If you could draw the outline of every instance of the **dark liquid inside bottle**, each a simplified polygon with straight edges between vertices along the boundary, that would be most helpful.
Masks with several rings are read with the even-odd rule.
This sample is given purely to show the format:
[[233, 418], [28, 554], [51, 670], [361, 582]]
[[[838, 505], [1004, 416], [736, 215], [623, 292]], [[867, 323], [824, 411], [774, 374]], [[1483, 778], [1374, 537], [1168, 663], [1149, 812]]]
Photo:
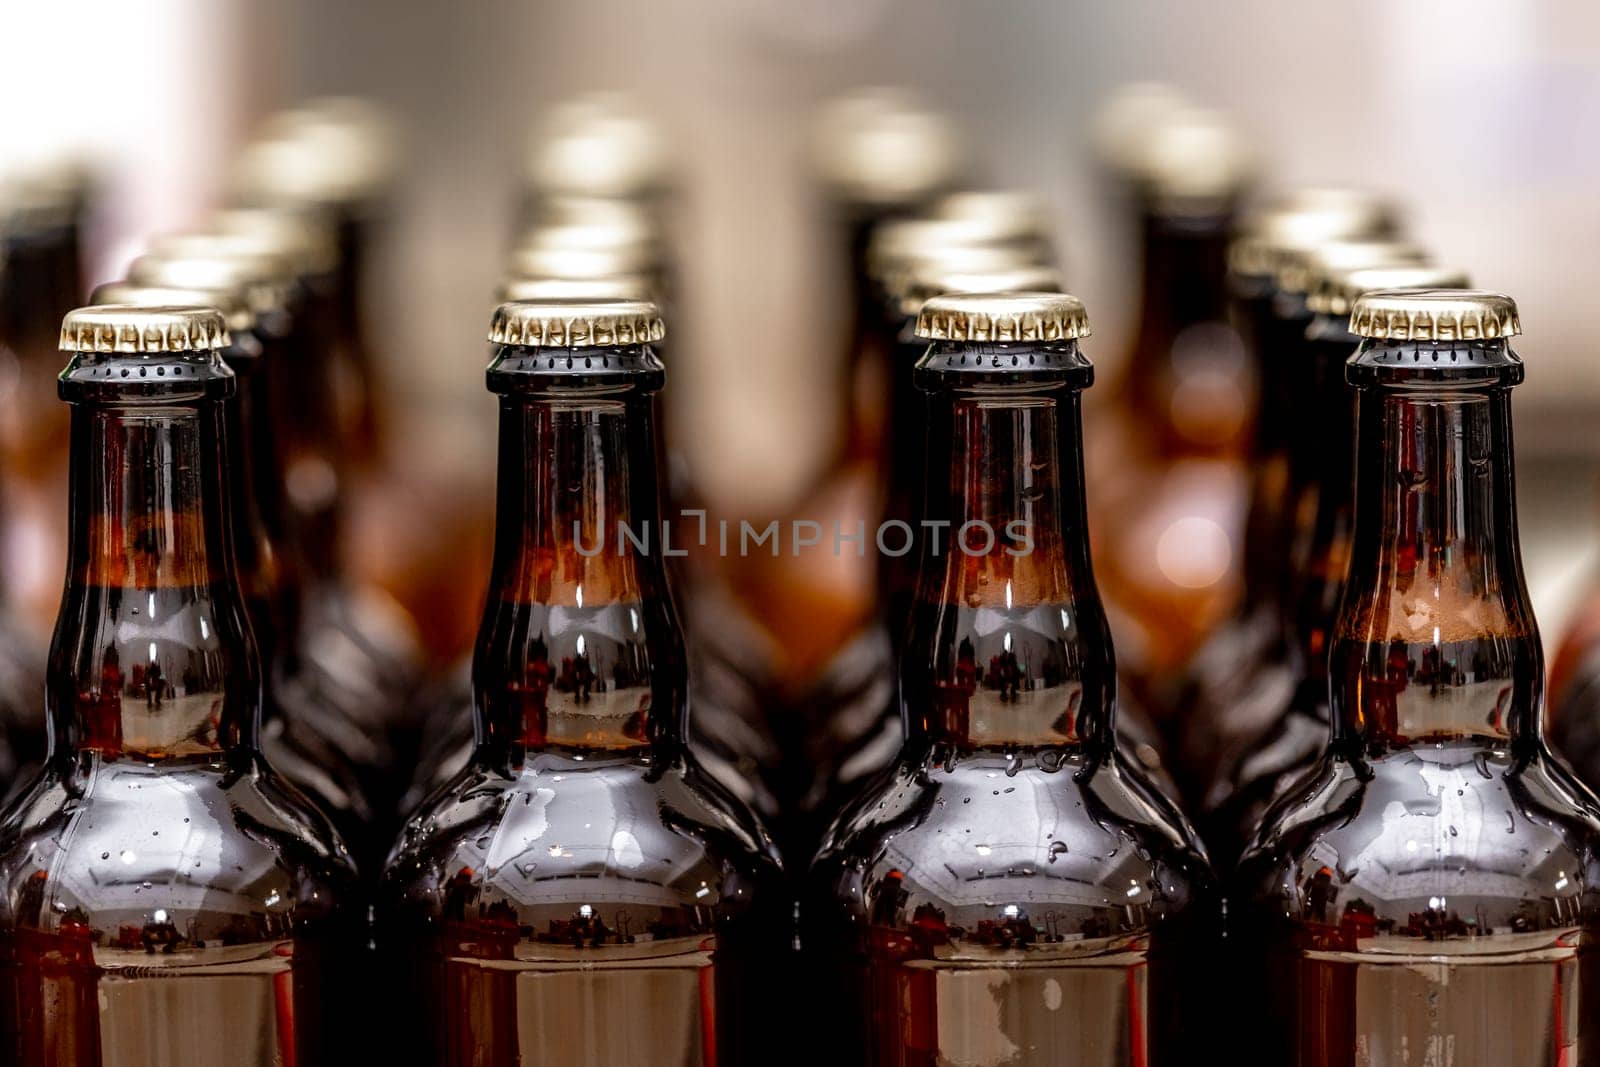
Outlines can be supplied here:
[[1592, 944], [1595, 888], [1592, 859], [1600, 835], [1600, 806], [1548, 752], [1540, 735], [1542, 657], [1519, 563], [1512, 478], [1509, 387], [1521, 380], [1521, 365], [1504, 342], [1367, 342], [1351, 361], [1350, 380], [1360, 386], [1357, 495], [1349, 577], [1330, 648], [1332, 743], [1318, 764], [1275, 805], [1240, 867], [1232, 915], [1239, 1004], [1248, 1012], [1244, 1063], [1428, 1062], [1474, 1065], [1596, 1062], [1600, 1057], [1590, 1000], [1600, 994]]

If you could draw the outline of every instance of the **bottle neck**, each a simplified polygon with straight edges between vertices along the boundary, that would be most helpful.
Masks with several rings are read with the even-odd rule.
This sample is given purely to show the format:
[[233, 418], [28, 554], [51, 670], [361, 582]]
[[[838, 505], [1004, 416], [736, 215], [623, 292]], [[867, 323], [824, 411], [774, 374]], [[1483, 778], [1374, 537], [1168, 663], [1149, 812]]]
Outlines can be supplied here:
[[1308, 678], [1326, 678], [1330, 633], [1344, 587], [1350, 552], [1354, 511], [1355, 395], [1344, 379], [1344, 363], [1359, 343], [1342, 318], [1319, 314], [1308, 327], [1302, 350], [1304, 393], [1297, 391], [1298, 410], [1307, 415], [1294, 426], [1294, 460], [1288, 504], [1291, 530], [1282, 592], [1287, 643], [1298, 655], [1297, 671]]
[[[1103, 752], [1110, 743], [1116, 674], [1109, 631], [1090, 565], [1085, 519], [1079, 391], [1088, 381], [1089, 367], [1070, 342], [1053, 354], [1070, 359], [1083, 373], [1077, 380], [1040, 381], [1019, 376], [1015, 383], [966, 384], [950, 374], [930, 390], [923, 518], [932, 528], [923, 541], [915, 614], [902, 665], [902, 695], [910, 736], [959, 749], [1025, 746], [1079, 747]], [[963, 346], [967, 355], [1014, 351], [1020, 346]], [[1041, 348], [1020, 349], [1038, 357]]]
[[929, 345], [914, 335], [914, 321], [905, 321], [897, 334], [886, 382], [887, 425], [878, 468], [884, 472], [881, 519], [886, 531], [879, 556], [876, 576], [882, 613], [898, 648], [914, 603], [918, 564], [918, 520], [922, 510], [927, 404], [925, 395], [915, 384], [914, 367]]
[[1372, 747], [1464, 738], [1492, 744], [1537, 739], [1542, 698], [1542, 652], [1523, 577], [1516, 525], [1509, 387], [1521, 378], [1521, 366], [1503, 341], [1461, 343], [1367, 343], [1350, 363], [1351, 381], [1363, 387], [1359, 396], [1356, 504], [1348, 584], [1335, 626], [1330, 689], [1338, 739]]
[[54, 727], [53, 753], [93, 751], [104, 757], [132, 756], [145, 760], [192, 757], [255, 748], [260, 693], [259, 666], [234, 565], [221, 398], [214, 396], [193, 396], [181, 402], [88, 402], [75, 405], [71, 421], [68, 574], [48, 663], [47, 698]]
[[661, 521], [658, 461], [650, 391], [637, 385], [624, 384], [587, 390], [508, 393], [501, 402], [495, 547], [489, 594], [476, 648], [473, 672], [482, 742], [490, 760], [516, 762], [527, 750], [677, 750], [683, 738], [686, 681], [683, 636], [669, 595], [663, 554], [677, 551]]
[[1227, 308], [1226, 255], [1231, 216], [1172, 216], [1146, 210], [1140, 220], [1141, 246], [1138, 330], [1130, 368], [1136, 383], [1155, 381], [1172, 372], [1173, 341], [1185, 327], [1223, 320]]
[[297, 545], [307, 582], [332, 582], [341, 572], [340, 550], [343, 519], [343, 494], [348, 490], [346, 457], [339, 441], [336, 367], [320, 337], [331, 308], [328, 295], [299, 289], [288, 311], [275, 315], [271, 326], [262, 331], [273, 372], [271, 379], [278, 459], [282, 471], [289, 538]]

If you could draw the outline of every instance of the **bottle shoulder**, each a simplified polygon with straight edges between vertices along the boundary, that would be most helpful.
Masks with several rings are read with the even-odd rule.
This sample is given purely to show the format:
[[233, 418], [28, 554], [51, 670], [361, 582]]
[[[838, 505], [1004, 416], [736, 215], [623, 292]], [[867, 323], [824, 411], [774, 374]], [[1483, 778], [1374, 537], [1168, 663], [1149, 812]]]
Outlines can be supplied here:
[[659, 768], [643, 757], [578, 759], [549, 753], [531, 756], [519, 772], [503, 773], [472, 762], [432, 796], [408, 819], [384, 869], [382, 897], [385, 910], [415, 920], [434, 921], [490, 907], [518, 916], [521, 925], [537, 927], [553, 919], [564, 920], [577, 906], [627, 902], [638, 912], [697, 909], [707, 916], [745, 907], [756, 892], [768, 892], [779, 871], [772, 844], [751, 814], [684, 759]]
[[1169, 806], [1158, 802], [1114, 760], [1093, 763], [1047, 751], [1022, 755], [980, 754], [949, 762], [903, 761], [831, 832], [811, 871], [809, 894], [822, 896], [813, 904], [879, 926], [912, 924], [917, 914], [941, 913], [944, 922], [967, 929], [1027, 912], [1038, 922], [1047, 914], [1062, 933], [1137, 932], [1212, 896], [1215, 883], [1190, 830]]
[[1494, 951], [1492, 935], [1600, 924], [1600, 803], [1539, 744], [1517, 751], [1456, 743], [1417, 746], [1354, 759], [1330, 752], [1308, 778], [1280, 800], [1238, 866], [1236, 899], [1245, 920], [1267, 918], [1337, 927], [1352, 924], [1436, 939], [1470, 938], [1485, 951]]
[[52, 761], [9, 806], [0, 825], [0, 926], [51, 932], [67, 924], [113, 939], [126, 929], [170, 922], [192, 940], [239, 943], [272, 939], [328, 921], [352, 902], [356, 874], [347, 850], [321, 814], [256, 759], [148, 763], [83, 755], [74, 762]]

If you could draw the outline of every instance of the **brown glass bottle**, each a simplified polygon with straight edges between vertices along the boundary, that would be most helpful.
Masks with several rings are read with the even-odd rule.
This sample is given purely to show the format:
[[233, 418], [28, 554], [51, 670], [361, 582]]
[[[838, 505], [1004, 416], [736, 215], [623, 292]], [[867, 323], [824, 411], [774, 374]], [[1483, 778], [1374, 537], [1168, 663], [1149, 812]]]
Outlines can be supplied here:
[[782, 909], [772, 892], [779, 874], [770, 844], [750, 813], [706, 777], [683, 745], [686, 685], [683, 640], [666, 579], [651, 399], [665, 375], [650, 346], [663, 332], [653, 304], [503, 304], [494, 317], [489, 388], [500, 396], [501, 425], [495, 561], [473, 666], [478, 744], [470, 764], [410, 818], [385, 870], [379, 934], [397, 959], [389, 971], [411, 983], [403, 995], [405, 1049], [426, 1063], [509, 1063], [758, 1062], [763, 984], [749, 970], [778, 950], [762, 943], [762, 908]]
[[1542, 653], [1522, 574], [1517, 535], [1509, 391], [1524, 375], [1507, 339], [1518, 331], [1515, 307], [1506, 296], [1462, 290], [1390, 290], [1366, 294], [1355, 303], [1351, 329], [1365, 339], [1347, 369], [1358, 395], [1356, 500], [1349, 577], [1329, 643], [1333, 739], [1319, 764], [1276, 805], [1242, 862], [1230, 911], [1237, 954], [1242, 1062], [1263, 1064], [1434, 1061], [1479, 1065], [1600, 1062], [1600, 1034], [1590, 1000], [1600, 995], [1594, 948], [1600, 805], [1551, 755], [1541, 737]]
[[1254, 666], [1250, 683], [1239, 690], [1236, 704], [1214, 709], [1207, 722], [1193, 725], [1223, 735], [1217, 758], [1202, 778], [1195, 818], [1218, 866], [1230, 865], [1258, 826], [1269, 804], [1320, 758], [1329, 737], [1327, 661], [1331, 628], [1343, 589], [1354, 503], [1354, 394], [1344, 380], [1344, 365], [1359, 341], [1349, 331], [1350, 303], [1368, 289], [1427, 286], [1461, 287], [1467, 280], [1458, 270], [1433, 267], [1393, 267], [1350, 271], [1331, 264], [1337, 244], [1320, 264], [1317, 291], [1296, 296], [1311, 317], [1299, 345], [1279, 352], [1277, 358], [1288, 364], [1293, 408], [1299, 415], [1290, 435], [1290, 468], [1285, 495], [1291, 517], [1278, 599], [1283, 605], [1273, 645]]
[[1070, 296], [943, 296], [924, 306], [918, 332], [932, 342], [915, 373], [929, 395], [925, 513], [953, 523], [938, 549], [926, 538], [911, 633], [902, 658], [900, 688], [909, 739], [893, 771], [856, 800], [829, 833], [811, 871], [801, 918], [818, 1018], [829, 1020], [818, 1054], [850, 1063], [913, 1064], [1001, 1061], [1020, 1064], [1175, 1062], [1197, 995], [1180, 991], [1182, 961], [1209, 958], [1189, 936], [1211, 919], [1212, 878], [1197, 843], [1177, 812], [1132, 786], [1113, 742], [1116, 666], [1090, 566], [1083, 500], [1079, 397], [1093, 376], [1074, 339], [1088, 331], [1082, 305]]
[[328, 821], [270, 769], [256, 747], [261, 672], [233, 562], [229, 497], [239, 489], [227, 470], [223, 405], [234, 378], [216, 354], [229, 341], [221, 314], [210, 309], [101, 307], [72, 311], [62, 328], [62, 348], [72, 354], [59, 390], [72, 407], [70, 565], [48, 669], [45, 703], [53, 725], [48, 763], [0, 821], [0, 1024], [10, 1062], [62, 1064], [212, 1064], [328, 1061], [334, 1036], [350, 1027], [344, 1010], [351, 985], [337, 975], [357, 945], [345, 908], [354, 870]]
[[1139, 308], [1133, 344], [1106, 406], [1090, 414], [1088, 479], [1099, 573], [1121, 654], [1123, 674], [1142, 705], [1163, 722], [1172, 712], [1171, 680], [1234, 600], [1246, 488], [1243, 456], [1253, 382], [1240, 338], [1227, 316], [1226, 253], [1235, 213], [1247, 176], [1239, 144], [1225, 122], [1204, 112], [1187, 112], [1161, 121], [1144, 154], [1150, 158], [1131, 182], [1139, 245]]
[[1393, 229], [1393, 210], [1370, 193], [1340, 188], [1304, 188], [1285, 195], [1267, 209], [1246, 219], [1229, 247], [1229, 310], [1257, 382], [1251, 437], [1249, 503], [1244, 526], [1240, 598], [1228, 617], [1202, 644], [1185, 667], [1177, 698], [1174, 770], [1185, 790], [1197, 798], [1204, 795], [1204, 779], [1215, 767], [1226, 740], [1214, 724], [1221, 709], [1238, 707], [1245, 693], [1278, 685], [1284, 650], [1281, 643], [1285, 610], [1280, 597], [1296, 515], [1288, 505], [1290, 446], [1296, 392], [1291, 368], [1304, 363], [1286, 355], [1297, 350], [1309, 320], [1297, 303], [1281, 304], [1284, 315], [1277, 314], [1277, 269], [1286, 255], [1333, 241], [1387, 234]]

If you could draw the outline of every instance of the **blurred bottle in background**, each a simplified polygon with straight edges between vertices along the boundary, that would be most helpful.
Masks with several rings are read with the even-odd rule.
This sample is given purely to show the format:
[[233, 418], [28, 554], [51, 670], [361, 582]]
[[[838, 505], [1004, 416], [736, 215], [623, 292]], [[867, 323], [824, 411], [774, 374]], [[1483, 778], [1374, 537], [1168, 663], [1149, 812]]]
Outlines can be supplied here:
[[1242, 462], [1256, 384], [1241, 339], [1227, 314], [1226, 253], [1234, 218], [1251, 177], [1251, 158], [1236, 128], [1222, 116], [1193, 106], [1167, 92], [1143, 88], [1131, 98], [1114, 99], [1103, 125], [1102, 148], [1132, 211], [1139, 240], [1140, 290], [1135, 337], [1108, 404], [1091, 413], [1087, 455], [1095, 556], [1117, 640], [1118, 659], [1137, 699], [1159, 718], [1170, 713], [1172, 678], [1235, 599], [1247, 476]]
[[1305, 365], [1284, 355], [1298, 350], [1311, 316], [1301, 299], [1278, 293], [1277, 276], [1285, 258], [1332, 241], [1393, 233], [1394, 210], [1367, 191], [1329, 187], [1296, 189], [1275, 198], [1245, 219], [1229, 249], [1230, 310], [1259, 383], [1250, 456], [1250, 497], [1244, 532], [1241, 598], [1231, 614], [1200, 647], [1185, 668], [1175, 704], [1176, 767], [1187, 793], [1198, 798], [1230, 738], [1228, 721], [1247, 721], [1260, 693], [1278, 692], [1284, 684], [1282, 583], [1293, 537], [1293, 510], [1289, 505], [1290, 436], [1297, 419], [1294, 369]]

